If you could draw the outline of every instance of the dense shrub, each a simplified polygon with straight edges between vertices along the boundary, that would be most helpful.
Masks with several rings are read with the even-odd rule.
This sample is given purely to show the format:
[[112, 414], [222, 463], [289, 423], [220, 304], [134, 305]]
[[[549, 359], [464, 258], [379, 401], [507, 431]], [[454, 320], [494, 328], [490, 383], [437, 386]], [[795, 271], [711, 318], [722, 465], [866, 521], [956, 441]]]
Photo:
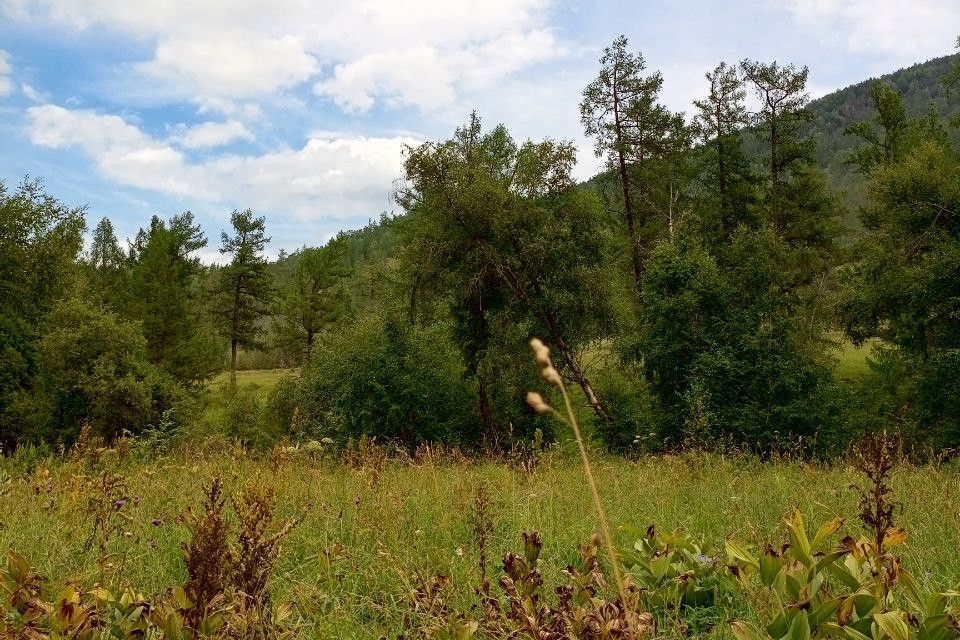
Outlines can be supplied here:
[[691, 439], [706, 443], [723, 441], [761, 451], [801, 445], [808, 452], [822, 433], [836, 434], [843, 422], [829, 361], [814, 355], [810, 337], [803, 332], [802, 317], [779, 292], [785, 286], [777, 240], [763, 233], [743, 233], [735, 237], [726, 266], [695, 245], [681, 242], [659, 244], [648, 264], [641, 334], [635, 351], [650, 383], [660, 440], [669, 445]]
[[[269, 413], [291, 423], [299, 436], [313, 438], [329, 437], [343, 441], [365, 435], [398, 442], [411, 448], [424, 441], [476, 442], [480, 431], [475, 409], [475, 391], [464, 376], [458, 353], [447, 337], [446, 327], [439, 325], [424, 328], [414, 327], [404, 320], [388, 317], [370, 316], [335, 334], [331, 334], [317, 347], [294, 392], [288, 382], [272, 395]], [[290, 402], [291, 392], [296, 394], [295, 403]]]
[[70, 441], [82, 423], [88, 423], [98, 435], [110, 439], [125, 431], [137, 434], [151, 424], [158, 424], [164, 412], [183, 398], [183, 390], [170, 376], [147, 360], [147, 346], [139, 325], [78, 298], [72, 298], [61, 303], [52, 311], [38, 349], [47, 415], [46, 437]]

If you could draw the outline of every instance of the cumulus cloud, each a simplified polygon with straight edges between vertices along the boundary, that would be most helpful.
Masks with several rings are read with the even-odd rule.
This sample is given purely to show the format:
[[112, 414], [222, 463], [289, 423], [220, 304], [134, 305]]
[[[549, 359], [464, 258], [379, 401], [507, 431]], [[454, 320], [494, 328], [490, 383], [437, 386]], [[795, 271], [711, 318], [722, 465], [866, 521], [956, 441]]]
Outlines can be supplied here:
[[437, 109], [454, 104], [459, 86], [468, 91], [486, 89], [519, 70], [534, 64], [559, 57], [565, 52], [549, 31], [535, 30], [529, 32], [510, 32], [479, 44], [448, 51], [427, 45], [419, 45], [399, 50], [377, 52], [365, 55], [354, 61], [337, 65], [332, 76], [314, 85], [314, 92], [330, 97], [340, 106], [353, 111], [363, 111], [372, 107], [379, 97], [390, 106], [415, 106], [423, 110]]
[[153, 60], [136, 66], [143, 74], [158, 81], [163, 85], [185, 93], [189, 96], [201, 95], [243, 97], [264, 94], [305, 82], [318, 71], [318, 62], [305, 51], [302, 38], [296, 36], [270, 37], [255, 37], [243, 32], [205, 32], [201, 34], [179, 33], [166, 37], [158, 43]]
[[13, 82], [12, 77], [13, 69], [10, 60], [11, 56], [7, 51], [0, 49], [0, 97], [4, 97], [13, 92]]
[[225, 145], [238, 140], [254, 141], [255, 137], [243, 123], [235, 120], [229, 120], [225, 122], [206, 122], [190, 127], [184, 127], [179, 130], [171, 137], [171, 141], [184, 149], [196, 149], [213, 148]]
[[877, 53], [889, 56], [900, 64], [913, 63], [932, 52], [944, 52], [955, 42], [960, 23], [960, 4], [953, 0], [912, 0], [908, 5], [899, 0], [790, 0], [789, 6], [796, 19], [805, 27], [841, 38], [850, 51], [858, 53]]
[[418, 144], [416, 139], [405, 136], [379, 138], [373, 137], [310, 138], [300, 149], [284, 149], [256, 156], [226, 155], [200, 162], [193, 162], [170, 144], [158, 141], [119, 117], [83, 110], [69, 110], [52, 104], [28, 108], [30, 138], [34, 144], [54, 148], [78, 148], [90, 157], [103, 175], [119, 184], [210, 202], [223, 203], [225, 207], [249, 207], [267, 212], [289, 215], [304, 220], [332, 219], [371, 214], [389, 208], [389, 188], [401, 172], [403, 144]]
[[446, 105], [453, 99], [459, 83], [490, 83], [523, 67], [562, 52], [546, 28], [548, 0], [472, 0], [461, 2], [430, 0], [360, 0], [356, 1], [248, 0], [239, 4], [228, 0], [167, 0], [144, 12], [138, 4], [116, 0], [8, 0], [0, 9], [13, 19], [53, 22], [78, 31], [100, 24], [156, 43], [152, 58], [132, 66], [142, 79], [175, 97], [187, 97], [197, 101], [230, 100], [269, 95], [313, 80], [319, 93], [350, 110], [369, 109], [379, 98], [391, 103], [430, 108]]

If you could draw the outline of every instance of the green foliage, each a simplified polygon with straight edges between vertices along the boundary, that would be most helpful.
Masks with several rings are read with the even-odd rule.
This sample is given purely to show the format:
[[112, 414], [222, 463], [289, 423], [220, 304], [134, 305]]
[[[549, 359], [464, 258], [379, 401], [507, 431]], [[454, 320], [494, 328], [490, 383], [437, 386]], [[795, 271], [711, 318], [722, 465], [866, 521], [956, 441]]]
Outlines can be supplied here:
[[829, 544], [844, 522], [839, 518], [823, 523], [811, 540], [799, 511], [785, 519], [790, 541], [779, 548], [769, 544], [757, 555], [735, 540], [727, 540], [727, 551], [737, 574], [743, 580], [755, 575], [772, 596], [770, 610], [765, 613], [762, 629], [743, 621], [732, 622], [732, 631], [738, 640], [783, 639], [794, 640], [833, 637], [849, 640], [900, 640], [925, 639], [949, 640], [960, 636], [955, 623], [957, 608], [954, 603], [960, 593], [950, 592], [925, 594], [913, 576], [904, 569], [892, 550], [907, 538], [902, 529], [888, 529], [880, 545], [848, 536], [836, 544]]
[[683, 610], [693, 608], [721, 607], [731, 598], [734, 585], [725, 565], [722, 550], [705, 541], [679, 531], [660, 532], [652, 524], [644, 533], [631, 529], [638, 537], [632, 548], [621, 550], [620, 555], [621, 561], [640, 590], [641, 601], [647, 611], [666, 612], [676, 611], [682, 614]]
[[260, 339], [263, 333], [261, 321], [268, 311], [273, 289], [266, 267], [267, 262], [262, 253], [270, 238], [265, 237], [265, 217], [254, 218], [250, 208], [241, 212], [235, 210], [231, 215], [234, 237], [223, 232], [220, 253], [231, 255], [231, 262], [219, 271], [217, 316], [219, 316], [221, 333], [229, 340], [231, 349], [231, 372], [235, 379], [238, 347], [253, 349], [261, 348], [262, 344]]
[[322, 247], [306, 248], [294, 254], [295, 266], [291, 281], [283, 293], [279, 304], [280, 320], [278, 328], [278, 339], [286, 349], [295, 353], [297, 362], [310, 361], [315, 340], [333, 327], [348, 320], [352, 308], [349, 290], [346, 286], [346, 279], [350, 272], [347, 262], [347, 251], [350, 247], [348, 237], [341, 234]]
[[146, 342], [138, 324], [121, 318], [113, 313], [73, 297], [61, 303], [51, 313], [38, 349], [45, 395], [49, 403], [50, 433], [60, 439], [71, 440], [83, 424], [89, 424], [96, 434], [111, 440], [126, 431], [135, 434], [160, 421], [164, 412], [181, 399], [182, 391], [170, 376], [148, 361]]
[[0, 445], [9, 450], [36, 427], [36, 408], [42, 400], [33, 396], [36, 392], [38, 328], [44, 316], [76, 281], [76, 262], [81, 246], [84, 227], [83, 209], [71, 209], [43, 191], [41, 183], [25, 181], [12, 193], [0, 180]]
[[829, 367], [813, 358], [804, 348], [804, 337], [781, 291], [784, 276], [778, 264], [783, 245], [770, 233], [755, 233], [740, 229], [730, 249], [730, 266], [722, 271], [714, 258], [691, 243], [661, 243], [651, 258], [646, 285], [641, 332], [637, 346], [654, 397], [660, 444], [672, 445], [688, 440], [709, 446], [727, 442], [759, 450], [792, 446], [801, 438], [809, 451], [816, 436], [841, 427]]
[[200, 277], [205, 270], [199, 259], [192, 254], [206, 245], [206, 239], [189, 211], [172, 217], [167, 223], [155, 215], [148, 229], [141, 229], [130, 250], [131, 280], [130, 307], [125, 314], [140, 322], [146, 339], [149, 359], [184, 384], [195, 385], [209, 377], [220, 362], [218, 346], [204, 323], [205, 310], [203, 306], [206, 297], [200, 287]]
[[[943, 129], [929, 118], [891, 124], [881, 118], [885, 139], [897, 135], [900, 130], [906, 131], [895, 154], [879, 154], [869, 166], [871, 204], [861, 216], [869, 232], [857, 246], [857, 259], [844, 270], [841, 315], [848, 335], [857, 342], [876, 336], [892, 347], [876, 365], [876, 369], [891, 368], [888, 374], [881, 372], [876, 382], [896, 376], [900, 382], [875, 388], [888, 394], [879, 407], [922, 424], [923, 439], [936, 447], [951, 447], [960, 441], [960, 416], [951, 400], [960, 364], [954, 353], [960, 346], [960, 308], [956, 305], [960, 297], [960, 223], [956, 214], [960, 207], [960, 191], [955, 178], [960, 169], [960, 155], [946, 140]], [[874, 95], [879, 110], [887, 108], [882, 100], [895, 101], [884, 92]]]
[[[457, 130], [452, 139], [408, 150], [405, 165], [406, 183], [399, 191], [398, 200], [408, 213], [397, 226], [404, 242], [403, 261], [412, 281], [408, 316], [415, 322], [419, 317], [417, 305], [438, 297], [449, 303], [455, 339], [461, 347], [466, 370], [477, 382], [477, 405], [488, 444], [495, 445], [508, 437], [508, 423], [491, 397], [498, 392], [493, 374], [493, 357], [502, 348], [517, 353], [530, 335], [544, 335], [558, 351], [565, 371], [580, 385], [598, 415], [604, 412], [576, 355], [585, 344], [606, 332], [609, 310], [602, 278], [605, 268], [606, 244], [595, 195], [575, 189], [571, 174], [575, 153], [571, 143], [551, 141], [516, 143], [502, 125], [485, 134], [475, 113], [468, 124]], [[529, 332], [520, 340], [508, 339], [498, 328], [520, 324]]]
[[473, 400], [475, 390], [464, 374], [456, 348], [449, 341], [447, 328], [441, 325], [419, 328], [397, 318], [370, 316], [330, 336], [318, 345], [309, 366], [304, 369], [296, 394], [296, 419], [289, 407], [289, 387], [285, 385], [271, 398], [271, 411], [278, 415], [290, 415], [298, 436], [304, 439], [330, 437], [341, 442], [365, 436], [394, 441], [412, 450], [422, 441], [472, 444], [478, 442], [480, 431]]
[[278, 428], [277, 423], [266, 419], [266, 409], [256, 393], [247, 389], [230, 388], [222, 399], [219, 417], [220, 422], [217, 426], [220, 432], [249, 447], [260, 450], [268, 449], [277, 443], [285, 433]]

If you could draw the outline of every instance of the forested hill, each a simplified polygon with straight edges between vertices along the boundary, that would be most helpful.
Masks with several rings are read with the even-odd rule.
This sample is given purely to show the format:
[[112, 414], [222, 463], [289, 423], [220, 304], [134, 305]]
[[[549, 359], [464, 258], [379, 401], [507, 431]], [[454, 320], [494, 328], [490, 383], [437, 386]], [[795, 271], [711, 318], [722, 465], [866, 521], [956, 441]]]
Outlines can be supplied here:
[[[873, 121], [876, 115], [869, 93], [871, 85], [876, 79], [872, 78], [837, 91], [811, 102], [809, 108], [814, 118], [809, 130], [817, 142], [817, 159], [828, 174], [830, 186], [846, 193], [848, 203], [854, 210], [861, 199], [863, 180], [854, 167], [844, 162], [859, 142], [856, 137], [844, 135], [844, 131], [849, 125], [861, 121]], [[908, 114], [913, 117], [921, 116], [933, 106], [944, 122], [960, 113], [960, 86], [949, 96], [942, 82], [956, 64], [960, 54], [932, 59], [878, 78], [902, 94]], [[949, 134], [955, 142], [960, 141], [960, 129], [949, 128]]]

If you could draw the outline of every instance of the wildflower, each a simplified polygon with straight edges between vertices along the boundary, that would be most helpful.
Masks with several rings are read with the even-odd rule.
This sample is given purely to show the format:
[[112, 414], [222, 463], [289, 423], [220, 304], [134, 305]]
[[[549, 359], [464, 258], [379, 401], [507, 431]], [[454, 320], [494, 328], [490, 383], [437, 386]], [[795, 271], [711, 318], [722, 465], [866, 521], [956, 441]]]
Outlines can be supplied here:
[[159, 519], [155, 518], [151, 520], [151, 525], [155, 527], [156, 527], [160, 526], [161, 522]]
[[152, 548], [156, 547], [156, 543], [157, 544], [155, 539], [150, 539], [148, 542], [148, 546], [150, 546]]
[[697, 561], [703, 564], [710, 564], [712, 565], [715, 561], [715, 559], [709, 556], [705, 555], [701, 553], [695, 556]]
[[459, 557], [463, 557], [464, 555], [464, 551], [462, 547], [458, 547], [455, 551], [455, 554]]
[[115, 510], [119, 510], [123, 508], [126, 504], [126, 500], [122, 499], [119, 499], [114, 502], [114, 506]]

